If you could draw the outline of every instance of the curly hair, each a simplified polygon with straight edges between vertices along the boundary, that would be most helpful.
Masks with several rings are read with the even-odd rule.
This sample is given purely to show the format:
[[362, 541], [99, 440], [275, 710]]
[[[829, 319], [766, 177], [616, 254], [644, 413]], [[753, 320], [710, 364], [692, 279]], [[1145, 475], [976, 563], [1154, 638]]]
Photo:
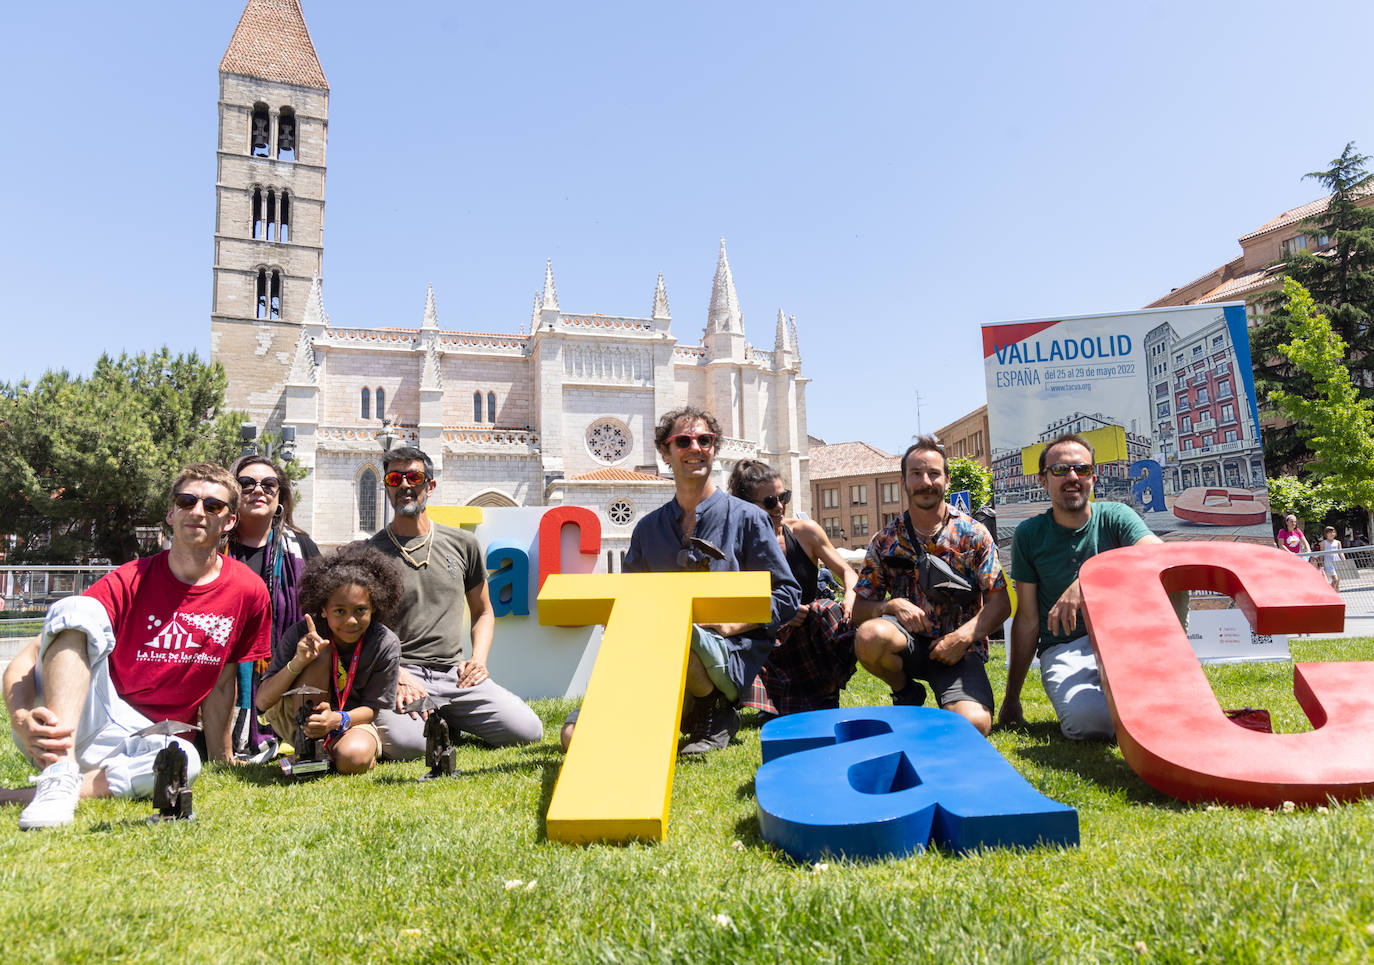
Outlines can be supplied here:
[[300, 612], [319, 618], [332, 594], [342, 586], [357, 585], [369, 593], [374, 621], [388, 625], [395, 614], [403, 593], [403, 584], [395, 563], [391, 558], [367, 545], [364, 540], [342, 546], [337, 552], [312, 559], [306, 566], [299, 589]]
[[753, 493], [759, 487], [767, 484], [780, 477], [778, 471], [772, 467], [758, 460], [745, 459], [739, 461], [732, 470], [727, 483], [727, 490], [731, 495], [749, 502], [754, 502]]
[[708, 425], [708, 430], [719, 438], [721, 434], [720, 425], [714, 416], [706, 410], [690, 405], [675, 409], [665, 414], [658, 420], [654, 435], [655, 447], [662, 453], [667, 446], [669, 438], [673, 435], [677, 422], [685, 418], [704, 421]]

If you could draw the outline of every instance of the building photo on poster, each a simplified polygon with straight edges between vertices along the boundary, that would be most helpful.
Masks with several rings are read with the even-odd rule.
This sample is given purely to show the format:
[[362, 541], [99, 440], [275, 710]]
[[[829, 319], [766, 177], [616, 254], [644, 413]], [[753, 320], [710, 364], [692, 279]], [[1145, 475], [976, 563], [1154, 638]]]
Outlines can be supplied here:
[[1046, 443], [1069, 432], [1086, 438], [1094, 448], [1097, 475], [1095, 499], [1121, 501], [1138, 510], [1149, 529], [1165, 540], [1227, 540], [1272, 545], [1273, 539], [1244, 304], [1190, 306], [1075, 317], [986, 324], [982, 327], [993, 481], [1000, 547], [1007, 548], [1017, 524], [1049, 509], [1048, 496], [1038, 479], [1039, 457]]

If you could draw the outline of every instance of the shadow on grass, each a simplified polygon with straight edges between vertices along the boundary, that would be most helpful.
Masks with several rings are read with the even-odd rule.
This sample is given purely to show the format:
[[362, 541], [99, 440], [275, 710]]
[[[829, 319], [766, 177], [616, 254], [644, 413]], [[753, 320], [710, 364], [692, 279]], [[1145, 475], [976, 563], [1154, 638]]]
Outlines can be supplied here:
[[1189, 806], [1157, 791], [1144, 782], [1119, 755], [1115, 742], [1091, 741], [1072, 741], [1064, 739], [1056, 722], [1038, 722], [1007, 730], [1023, 736], [1020, 746], [999, 749], [1004, 756], [1019, 758], [1040, 769], [1074, 775], [1092, 783], [1109, 793], [1121, 795], [1131, 803], [1184, 811]]

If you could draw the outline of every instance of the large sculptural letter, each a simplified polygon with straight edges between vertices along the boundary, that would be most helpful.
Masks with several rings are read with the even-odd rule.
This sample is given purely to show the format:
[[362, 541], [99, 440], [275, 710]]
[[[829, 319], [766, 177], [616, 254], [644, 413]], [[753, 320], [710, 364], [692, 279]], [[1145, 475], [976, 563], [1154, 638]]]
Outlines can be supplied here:
[[767, 571], [641, 574], [551, 574], [536, 601], [540, 624], [606, 624], [571, 744], [545, 818], [548, 838], [569, 842], [660, 840], [666, 832], [692, 623], [769, 622], [771, 606], [771, 578]]
[[1222, 542], [1186, 542], [1126, 547], [1093, 557], [1080, 570], [1085, 619], [1102, 671], [1103, 683], [1124, 758], [1143, 779], [1158, 790], [1182, 800], [1272, 806], [1288, 800], [1304, 804], [1374, 796], [1374, 662], [1295, 664], [1293, 691], [1315, 730], [1296, 734], [1268, 734], [1246, 729], [1225, 718], [1166, 596], [1166, 592], [1201, 588], [1230, 595], [1258, 633], [1337, 632], [1343, 629], [1344, 604], [1315, 568], [1296, 556], [1273, 548]]
[[873, 706], [797, 714], [770, 721], [761, 732], [763, 765], [755, 775], [762, 838], [800, 859], [812, 861], [830, 854], [863, 859], [902, 855], [924, 850], [929, 841], [958, 852], [991, 846], [1078, 845], [1077, 811], [1041, 795], [960, 715], [932, 708]]

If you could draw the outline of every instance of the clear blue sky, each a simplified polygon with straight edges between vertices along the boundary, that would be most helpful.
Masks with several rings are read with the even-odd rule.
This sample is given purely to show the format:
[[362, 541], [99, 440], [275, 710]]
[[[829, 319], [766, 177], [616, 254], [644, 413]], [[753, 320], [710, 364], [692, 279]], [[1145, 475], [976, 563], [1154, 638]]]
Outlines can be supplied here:
[[[927, 432], [984, 402], [979, 323], [1137, 308], [1239, 254], [1238, 236], [1322, 191], [1301, 174], [1325, 167], [1349, 139], [1374, 154], [1374, 118], [1365, 77], [1374, 6], [1361, 2], [967, 4], [475, 4], [304, 0], [305, 13], [331, 88], [324, 301], [335, 325], [419, 326], [427, 282], [435, 285], [443, 328], [517, 332], [551, 257], [564, 311], [648, 315], [657, 272], [664, 272], [679, 340], [700, 339], [720, 236], [726, 238], [750, 341], [771, 349], [777, 309], [798, 317], [812, 433], [833, 442], [857, 438], [897, 451], [920, 424]], [[0, 240], [1, 381], [32, 377], [53, 366], [86, 373], [101, 350], [194, 349], [208, 355], [218, 65], [243, 7], [240, 0], [3, 4], [0, 33], [8, 39], [0, 73], [9, 106], [0, 170], [6, 226]]]

